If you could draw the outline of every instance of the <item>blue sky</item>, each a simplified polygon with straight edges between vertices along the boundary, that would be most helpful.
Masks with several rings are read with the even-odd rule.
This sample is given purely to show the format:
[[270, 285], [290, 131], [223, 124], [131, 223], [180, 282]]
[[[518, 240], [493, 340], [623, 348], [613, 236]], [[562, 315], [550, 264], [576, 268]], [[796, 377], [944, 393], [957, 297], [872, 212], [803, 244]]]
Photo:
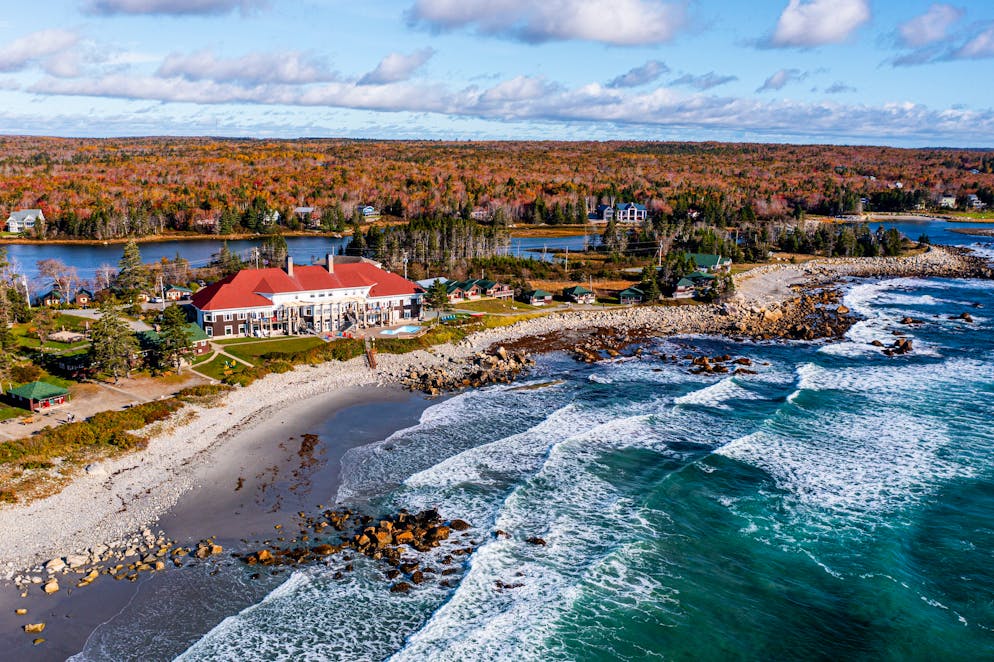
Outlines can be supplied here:
[[7, 3], [0, 15], [0, 129], [6, 133], [81, 136], [160, 135], [213, 135], [290, 138], [303, 136], [458, 139], [598, 139], [726, 140], [994, 147], [994, 3], [984, 0], [943, 3], [915, 0], [543, 0], [383, 0], [376, 2], [317, 0], [38, 0], [32, 3]]

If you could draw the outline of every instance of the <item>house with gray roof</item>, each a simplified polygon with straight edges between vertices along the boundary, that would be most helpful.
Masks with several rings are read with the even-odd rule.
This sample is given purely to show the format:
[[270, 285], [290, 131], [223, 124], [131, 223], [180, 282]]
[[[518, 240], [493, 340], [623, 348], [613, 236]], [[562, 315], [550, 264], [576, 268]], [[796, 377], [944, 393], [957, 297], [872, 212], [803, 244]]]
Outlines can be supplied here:
[[45, 221], [44, 213], [39, 209], [27, 209], [12, 212], [7, 219], [5, 227], [7, 232], [14, 233], [21, 233], [26, 230], [33, 229], [38, 221]]

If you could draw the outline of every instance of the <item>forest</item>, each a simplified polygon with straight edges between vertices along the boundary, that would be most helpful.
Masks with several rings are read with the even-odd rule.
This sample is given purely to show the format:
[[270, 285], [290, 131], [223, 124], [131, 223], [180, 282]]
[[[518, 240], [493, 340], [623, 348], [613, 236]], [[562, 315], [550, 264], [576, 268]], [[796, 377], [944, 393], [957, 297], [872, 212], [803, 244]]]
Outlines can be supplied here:
[[[597, 205], [631, 200], [646, 205], [653, 223], [699, 221], [718, 227], [796, 220], [808, 213], [843, 214], [862, 210], [895, 211], [933, 208], [942, 194], [952, 194], [962, 201], [970, 193], [994, 207], [994, 155], [987, 151], [839, 146], [706, 143], [589, 142], [466, 142], [178, 138], [86, 139], [26, 137], [0, 137], [0, 214], [27, 208], [42, 208], [46, 218], [33, 232], [40, 239], [71, 238], [105, 239], [187, 232], [226, 235], [239, 233], [310, 229], [338, 232], [362, 220], [358, 207], [371, 204], [388, 218], [434, 222], [446, 218], [481, 221], [496, 226], [518, 223], [564, 224], [582, 222]], [[406, 238], [426, 252], [445, 249], [412, 236]]]

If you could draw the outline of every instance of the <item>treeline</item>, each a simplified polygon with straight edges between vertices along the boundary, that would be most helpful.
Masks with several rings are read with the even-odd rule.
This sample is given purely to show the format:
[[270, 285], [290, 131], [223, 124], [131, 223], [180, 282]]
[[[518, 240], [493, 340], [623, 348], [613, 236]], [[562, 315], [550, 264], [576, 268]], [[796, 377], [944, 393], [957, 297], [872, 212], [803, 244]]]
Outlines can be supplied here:
[[[334, 231], [348, 227], [358, 206], [370, 204], [386, 215], [406, 220], [442, 216], [493, 223], [579, 223], [599, 204], [634, 201], [647, 206], [651, 219], [703, 219], [717, 226], [798, 218], [807, 212], [847, 213], [864, 201], [880, 210], [899, 210], [931, 205], [944, 193], [964, 196], [994, 189], [994, 166], [989, 152], [964, 150], [700, 143], [565, 143], [541, 142], [461, 143], [328, 140], [263, 141], [166, 138], [96, 140], [0, 137], [0, 213], [40, 207], [48, 220], [38, 231], [47, 237], [77, 236], [103, 239], [175, 231], [196, 231], [222, 234], [262, 231], [274, 224], [287, 229], [311, 227]], [[303, 206], [315, 212], [293, 213]]]
[[506, 227], [481, 224], [471, 220], [440, 216], [415, 219], [406, 224], [386, 227], [372, 226], [365, 231], [357, 224], [352, 225], [353, 238], [347, 249], [348, 254], [370, 257], [379, 261], [391, 268], [401, 268], [405, 262], [426, 265], [445, 265], [450, 267], [459, 262], [509, 253], [510, 247], [510, 236]]

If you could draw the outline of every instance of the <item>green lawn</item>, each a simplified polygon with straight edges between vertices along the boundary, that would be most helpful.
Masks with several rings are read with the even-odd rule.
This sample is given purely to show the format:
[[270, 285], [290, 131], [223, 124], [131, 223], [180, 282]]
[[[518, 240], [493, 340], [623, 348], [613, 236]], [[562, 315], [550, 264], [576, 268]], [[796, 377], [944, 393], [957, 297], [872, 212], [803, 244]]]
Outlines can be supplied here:
[[207, 361], [212, 358], [213, 352], [208, 352], [198, 356], [192, 357], [191, 364], [195, 366], [203, 363]]
[[31, 411], [10, 406], [0, 406], [0, 421], [8, 420], [14, 418], [23, 417], [31, 415]]
[[322, 339], [311, 336], [303, 336], [301, 337], [286, 337], [273, 340], [266, 340], [234, 345], [225, 350], [231, 354], [252, 363], [262, 355], [273, 352], [292, 353], [305, 351], [325, 344]]
[[972, 220], [975, 221], [994, 221], [994, 210], [988, 210], [984, 211], [956, 212], [948, 212], [948, 214], [953, 220], [962, 221]]
[[196, 366], [196, 371], [215, 379], [220, 380], [226, 376], [226, 373], [230, 374], [239, 371], [243, 366], [230, 358], [219, 355], [214, 359], [206, 363], [203, 363]]
[[478, 312], [493, 313], [501, 313], [537, 310], [535, 306], [511, 300], [485, 299], [480, 300], [460, 303], [453, 306], [453, 310], [457, 311], [461, 310]]

